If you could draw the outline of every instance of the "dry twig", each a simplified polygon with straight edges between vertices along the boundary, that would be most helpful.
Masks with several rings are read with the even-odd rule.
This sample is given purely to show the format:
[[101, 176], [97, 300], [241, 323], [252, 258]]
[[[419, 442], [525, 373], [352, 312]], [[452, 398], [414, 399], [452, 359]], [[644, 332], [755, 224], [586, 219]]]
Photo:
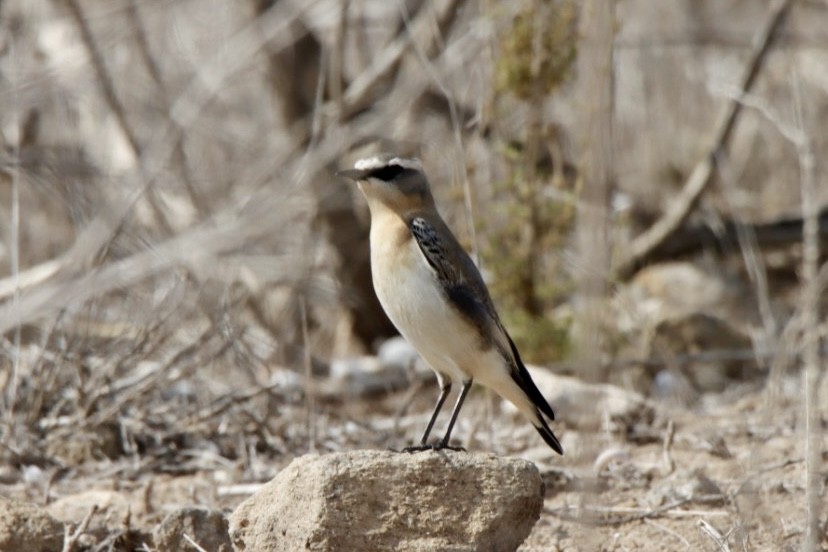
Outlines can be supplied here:
[[97, 511], [97, 505], [93, 505], [74, 531], [70, 530], [69, 525], [66, 525], [62, 552], [74, 552], [78, 540], [86, 531], [92, 518]]
[[339, 120], [347, 120], [372, 102], [377, 85], [382, 81], [394, 75], [408, 50], [419, 35], [429, 32], [429, 37], [420, 50], [428, 57], [434, 56], [437, 51], [437, 47], [444, 34], [454, 21], [463, 0], [450, 0], [436, 18], [437, 32], [430, 32], [433, 26], [435, 22], [433, 14], [426, 8], [410, 23], [402, 26], [398, 35], [389, 45], [383, 48], [370, 67], [353, 80], [345, 91], [341, 102], [337, 102], [333, 107], [339, 108]]
[[712, 539], [716, 544], [721, 552], [730, 552], [730, 548], [727, 539], [727, 535], [723, 535], [714, 527], [710, 523], [703, 519], [699, 519], [697, 523], [701, 531]]
[[[621, 277], [627, 277], [644, 264], [649, 254], [671, 237], [680, 227], [695, 207], [702, 194], [712, 180], [718, 157], [726, 147], [741, 111], [741, 103], [732, 100], [716, 126], [711, 144], [703, 158], [697, 163], [676, 199], [670, 205], [667, 212], [655, 223], [631, 243], [629, 250], [615, 268], [615, 273]], [[771, 6], [764, 26], [759, 30], [741, 82], [740, 90], [744, 93], [750, 91], [754, 84], [775, 37], [792, 4], [792, 0], [776, 0]]]
[[[695, 516], [701, 513], [697, 511], [673, 511], [679, 507], [692, 501], [690, 498], [683, 498], [657, 508], [650, 509], [636, 508], [607, 508], [591, 507], [574, 509], [570, 508], [554, 509], [545, 508], [544, 511], [554, 516], [567, 521], [571, 521], [588, 525], [600, 526], [623, 525], [635, 521], [663, 516], [669, 513], [673, 516]], [[702, 512], [701, 515], [730, 515], [726, 512]]]
[[[104, 59], [80, 6], [76, 0], [63, 0], [69, 11], [80, 33], [82, 41], [89, 55], [101, 91], [108, 106], [114, 115], [120, 129], [127, 141], [135, 158], [140, 158], [142, 149], [134, 129], [128, 119], [125, 108], [115, 89], [114, 81], [106, 66]], [[172, 229], [152, 187], [149, 187], [147, 196], [148, 202], [152, 209], [158, 223], [168, 232]]]
[[641, 520], [646, 524], [656, 528], [674, 537], [680, 541], [684, 544], [686, 548], [690, 548], [690, 544], [689, 541], [677, 532], [664, 525], [654, 521], [648, 518]]
[[[157, 88], [159, 100], [164, 111], [169, 112], [170, 108], [169, 101], [169, 93], [159, 65], [151, 50], [144, 23], [139, 10], [138, 0], [130, 0], [127, 7], [127, 16], [134, 33], [141, 59]], [[178, 129], [179, 138], [175, 144], [175, 158], [180, 169], [180, 174], [191, 203], [199, 213], [206, 213], [208, 209], [205, 200], [197, 190], [187, 156], [184, 150], [184, 141], [186, 133], [182, 129]]]
[[208, 552], [193, 540], [190, 536], [185, 533], [185, 534], [182, 535], [185, 540], [199, 552]]
[[675, 463], [671, 455], [671, 451], [674, 440], [675, 432], [675, 426], [673, 421], [671, 418], [668, 422], [663, 441], [662, 454], [662, 458], [666, 470], [666, 474], [670, 474], [674, 472], [675, 468]]
[[822, 368], [820, 358], [820, 302], [821, 290], [818, 283], [820, 253], [816, 166], [814, 148], [805, 128], [799, 81], [796, 77], [792, 83], [796, 117], [801, 139], [796, 143], [801, 173], [801, 198], [804, 223], [803, 233], [802, 286], [803, 355], [804, 371], [803, 383], [805, 430], [804, 434], [806, 478], [806, 535], [803, 549], [809, 552], [817, 552], [822, 534], [820, 525], [821, 495], [824, 491], [824, 477], [820, 474], [822, 451], [821, 407], [819, 403], [819, 392]]

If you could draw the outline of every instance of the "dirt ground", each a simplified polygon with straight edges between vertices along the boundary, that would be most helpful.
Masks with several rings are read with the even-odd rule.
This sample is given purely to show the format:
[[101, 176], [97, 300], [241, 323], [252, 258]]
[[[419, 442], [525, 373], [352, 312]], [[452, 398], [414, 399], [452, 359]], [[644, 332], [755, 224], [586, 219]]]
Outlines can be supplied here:
[[552, 481], [548, 489], [544, 515], [522, 549], [535, 550], [799, 550], [805, 516], [803, 451], [801, 434], [796, 431], [801, 406], [796, 401], [777, 398], [785, 406], [769, 409], [767, 392], [759, 391], [708, 408], [691, 410], [663, 404], [658, 408], [672, 423], [672, 440], [666, 428], [662, 442], [614, 446], [601, 435], [578, 435], [579, 444], [601, 454], [574, 454], [560, 468], [548, 467]]
[[[467, 447], [526, 458], [538, 464], [546, 485], [546, 502], [540, 519], [521, 551], [587, 550], [799, 550], [805, 520], [803, 443], [797, 379], [791, 377], [773, 388], [743, 390], [708, 398], [692, 408], [665, 402], [651, 404], [654, 415], [611, 430], [606, 426], [592, 431], [556, 424], [567, 454], [560, 458], [547, 449], [529, 426], [505, 411], [491, 415], [491, 404], [481, 392], [473, 393], [456, 434]], [[25, 465], [4, 467], [0, 495], [45, 505], [48, 512], [60, 520], [77, 524], [97, 505], [84, 538], [79, 540], [75, 550], [153, 550], [151, 533], [168, 512], [193, 504], [230, 511], [303, 450], [257, 452], [254, 447], [235, 459], [224, 456], [219, 435], [214, 442], [205, 440], [181, 450], [107, 460], [87, 460], [71, 467]], [[316, 404], [316, 451], [398, 446], [417, 433], [428, 414], [431, 386], [420, 389], [409, 413], [394, 412], [405, 397], [399, 393], [368, 403]], [[64, 443], [63, 455], [77, 454], [81, 443], [100, 448], [81, 433]], [[351, 433], [351, 446], [336, 442], [339, 432]], [[488, 420], [475, 429], [471, 421]], [[478, 439], [467, 441], [472, 430]]]

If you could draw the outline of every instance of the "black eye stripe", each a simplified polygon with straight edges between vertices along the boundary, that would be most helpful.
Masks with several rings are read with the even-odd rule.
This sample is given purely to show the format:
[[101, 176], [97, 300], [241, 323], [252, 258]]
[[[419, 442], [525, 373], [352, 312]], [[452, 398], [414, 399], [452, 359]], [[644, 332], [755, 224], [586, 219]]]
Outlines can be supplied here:
[[398, 165], [388, 165], [377, 169], [369, 173], [369, 176], [382, 180], [387, 182], [392, 180], [398, 176], [406, 170], [406, 169]]

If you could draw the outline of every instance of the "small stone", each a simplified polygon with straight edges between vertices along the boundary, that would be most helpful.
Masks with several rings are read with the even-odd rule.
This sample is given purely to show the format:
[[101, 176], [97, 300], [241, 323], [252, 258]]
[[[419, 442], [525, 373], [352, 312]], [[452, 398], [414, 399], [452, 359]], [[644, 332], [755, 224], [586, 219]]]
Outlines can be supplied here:
[[651, 357], [664, 359], [665, 365], [675, 367], [694, 389], [700, 392], [722, 392], [732, 383], [738, 381], [747, 381], [762, 375], [756, 364], [753, 352], [751, 339], [726, 320], [702, 313], [693, 313], [682, 317], [663, 321], [656, 326], [650, 345]]
[[384, 341], [378, 349], [377, 356], [384, 365], [391, 366], [407, 370], [414, 366], [419, 358], [419, 354], [413, 346], [404, 338], [397, 336]]
[[16, 483], [20, 481], [22, 477], [20, 470], [13, 466], [9, 465], [2, 465], [0, 468], [0, 484], [5, 485], [11, 485]]
[[320, 386], [322, 396], [341, 397], [363, 397], [380, 394], [384, 394], [391, 390], [406, 388], [409, 384], [409, 377], [404, 368], [397, 366], [384, 364], [379, 358], [370, 356], [364, 356], [334, 360], [331, 365], [331, 378], [324, 384]]
[[123, 493], [113, 490], [94, 489], [62, 497], [54, 501], [46, 507], [46, 511], [51, 515], [62, 522], [75, 524], [80, 523], [93, 507], [97, 508], [96, 516], [111, 519], [119, 522], [127, 517], [130, 510], [130, 498]]
[[59, 552], [62, 548], [64, 533], [64, 525], [53, 518], [43, 509], [35, 505], [17, 500], [10, 500], [0, 497], [0, 551]]
[[655, 414], [652, 405], [640, 394], [609, 384], [593, 384], [571, 377], [558, 375], [538, 367], [530, 366], [528, 368], [537, 386], [553, 407], [557, 420], [566, 422], [570, 426], [583, 430], [598, 430], [607, 420], [611, 424], [609, 429], [622, 433], [628, 428], [638, 423], [652, 421]]
[[172, 552], [195, 549], [186, 537], [188, 537], [199, 546], [205, 550], [220, 552], [232, 552], [232, 546], [229, 538], [227, 521], [221, 511], [195, 507], [187, 507], [169, 513], [153, 533], [154, 549], [160, 552]]

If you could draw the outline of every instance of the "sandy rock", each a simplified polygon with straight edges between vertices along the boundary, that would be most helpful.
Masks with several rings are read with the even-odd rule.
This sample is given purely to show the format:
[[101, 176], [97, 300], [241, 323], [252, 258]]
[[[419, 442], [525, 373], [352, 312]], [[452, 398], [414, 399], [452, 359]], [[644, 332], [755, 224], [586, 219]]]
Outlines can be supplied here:
[[241, 504], [230, 518], [231, 538], [237, 551], [271, 552], [300, 550], [325, 551], [494, 551], [515, 551], [538, 519], [543, 502], [542, 482], [537, 468], [525, 460], [451, 451], [407, 454], [382, 451], [355, 451], [320, 456], [309, 455], [296, 459], [260, 491]]
[[64, 525], [53, 518], [43, 509], [29, 503], [15, 500], [10, 500], [0, 497], [0, 551], [54, 552], [61, 551], [64, 533]]
[[643, 322], [648, 320], [655, 324], [663, 320], [696, 312], [709, 312], [723, 315], [730, 312], [734, 305], [743, 294], [743, 290], [735, 283], [727, 280], [720, 274], [714, 274], [703, 270], [693, 263], [685, 262], [671, 262], [649, 266], [637, 273], [631, 282], [620, 289], [616, 299], [618, 311], [619, 325], [635, 332]]
[[0, 485], [11, 485], [17, 483], [22, 477], [21, 471], [15, 467], [10, 465], [4, 465], [0, 467]]
[[685, 316], [663, 321], [656, 327], [650, 343], [650, 357], [663, 359], [667, 367], [682, 376], [697, 392], [722, 392], [733, 382], [747, 380], [763, 375], [757, 366], [753, 354], [751, 339], [726, 320], [702, 313], [693, 313]]
[[95, 489], [59, 498], [46, 507], [46, 511], [56, 519], [66, 523], [80, 523], [93, 506], [97, 507], [96, 519], [111, 519], [119, 522], [125, 518], [130, 511], [130, 497], [119, 491], [100, 489]]
[[633, 424], [643, 421], [651, 421], [655, 415], [652, 405], [640, 394], [609, 384], [591, 384], [572, 377], [557, 375], [545, 369], [532, 366], [528, 368], [541, 393], [548, 399], [556, 414], [556, 420], [563, 421], [572, 427], [584, 430], [598, 430], [609, 420], [611, 430], [621, 431]]
[[194, 548], [185, 537], [185, 535], [205, 550], [217, 552], [231, 552], [232, 548], [229, 537], [227, 520], [220, 511], [205, 508], [189, 507], [177, 510], [167, 515], [153, 533], [154, 549], [160, 552], [175, 552], [183, 550], [190, 550]]
[[689, 262], [669, 262], [650, 266], [642, 270], [629, 282], [621, 286], [612, 301], [614, 327], [609, 330], [619, 344], [618, 358], [647, 359], [651, 362], [632, 363], [609, 373], [610, 383], [619, 383], [645, 394], [691, 402], [697, 399], [699, 393], [724, 391], [731, 382], [750, 379], [759, 374], [753, 359], [754, 348], [762, 345], [761, 340], [755, 344], [747, 331], [758, 322], [756, 308], [746, 306], [755, 303], [745, 285], [723, 273], [707, 271]]
[[343, 397], [366, 397], [386, 394], [390, 391], [407, 388], [415, 378], [433, 377], [433, 372], [422, 362], [418, 362], [419, 356], [415, 349], [403, 338], [395, 337], [384, 342], [380, 347], [376, 356], [365, 356], [336, 359], [331, 363], [330, 378], [319, 386], [317, 392], [322, 396], [339, 399]]
[[409, 342], [400, 336], [390, 338], [382, 343], [377, 352], [377, 356], [384, 365], [396, 367], [407, 370], [416, 365], [419, 358], [419, 354]]
[[399, 367], [385, 365], [377, 357], [369, 356], [333, 360], [331, 366], [331, 378], [322, 388], [323, 393], [332, 397], [364, 397], [388, 392], [389, 390], [405, 388], [408, 384], [409, 380], [405, 370]]

